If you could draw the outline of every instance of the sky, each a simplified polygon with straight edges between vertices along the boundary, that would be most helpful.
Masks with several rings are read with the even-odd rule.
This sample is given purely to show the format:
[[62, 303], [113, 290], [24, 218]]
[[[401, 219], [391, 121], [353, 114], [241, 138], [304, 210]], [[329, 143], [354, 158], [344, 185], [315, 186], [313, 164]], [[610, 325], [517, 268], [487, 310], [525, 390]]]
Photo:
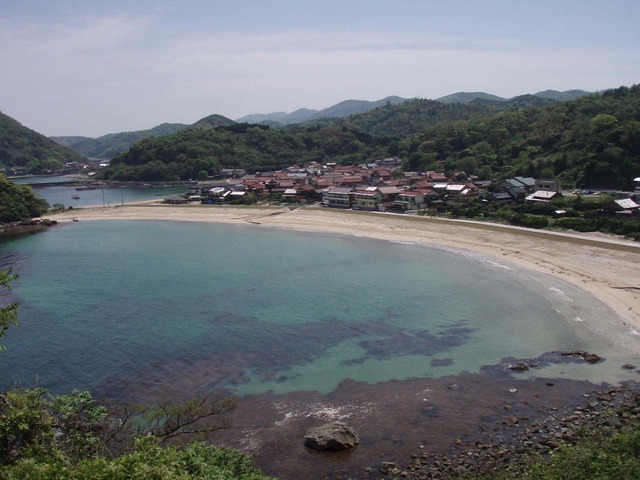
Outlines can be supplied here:
[[165, 122], [190, 124], [208, 115], [219, 114], [234, 119], [253, 113], [291, 112], [299, 108], [323, 109], [346, 99], [376, 100], [392, 95], [433, 99], [460, 91], [482, 91], [508, 98], [549, 89], [595, 91], [640, 83], [640, 0], [316, 0], [312, 2], [300, 0], [0, 0], [0, 111], [46, 136], [78, 135], [96, 137], [110, 133], [148, 129]]

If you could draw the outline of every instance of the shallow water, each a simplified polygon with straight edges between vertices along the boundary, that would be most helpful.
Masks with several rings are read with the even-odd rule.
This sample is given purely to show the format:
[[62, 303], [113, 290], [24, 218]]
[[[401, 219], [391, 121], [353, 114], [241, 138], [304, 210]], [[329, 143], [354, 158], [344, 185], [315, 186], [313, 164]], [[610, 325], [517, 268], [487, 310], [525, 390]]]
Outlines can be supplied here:
[[532, 273], [492, 259], [435, 248], [342, 236], [285, 232], [258, 227], [190, 223], [105, 221], [76, 223], [39, 234], [0, 243], [0, 267], [12, 266], [21, 277], [13, 292], [20, 302], [20, 328], [12, 328], [4, 338], [0, 387], [37, 382], [57, 393], [80, 387], [117, 399], [128, 399], [134, 396], [163, 397], [169, 392], [199, 392], [222, 389], [242, 395], [272, 391], [277, 394], [305, 390], [329, 393], [346, 379], [371, 383], [412, 378], [432, 378], [478, 371], [485, 365], [496, 365], [514, 358], [534, 358], [550, 351], [581, 349], [593, 351], [608, 359], [594, 366], [576, 363], [543, 365], [526, 375], [614, 381], [638, 375], [619, 366], [634, 361], [638, 343], [609, 308], [575, 288], [552, 277]]

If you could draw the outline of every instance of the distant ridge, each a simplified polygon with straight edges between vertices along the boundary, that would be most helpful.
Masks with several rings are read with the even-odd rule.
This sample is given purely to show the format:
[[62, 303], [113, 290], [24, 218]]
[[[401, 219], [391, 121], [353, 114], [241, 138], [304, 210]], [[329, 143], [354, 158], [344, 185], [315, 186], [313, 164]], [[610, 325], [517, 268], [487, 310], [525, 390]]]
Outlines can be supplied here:
[[505, 98], [483, 92], [458, 92], [438, 98], [435, 100], [445, 103], [481, 103], [508, 102], [517, 103], [528, 97], [536, 97], [548, 100], [559, 101], [564, 101], [577, 99], [590, 93], [583, 90], [569, 90], [565, 91], [549, 90], [545, 90], [534, 94], [522, 95], [510, 98]]
[[322, 119], [335, 118], [342, 118], [347, 116], [366, 112], [380, 106], [388, 104], [395, 105], [405, 102], [407, 99], [396, 96], [389, 96], [376, 101], [356, 100], [346, 100], [324, 109], [320, 110], [301, 108], [291, 113], [281, 112], [277, 112], [266, 114], [250, 114], [235, 120], [239, 123], [250, 123], [255, 124], [276, 122], [283, 125], [287, 125]]
[[117, 154], [128, 149], [133, 144], [145, 138], [152, 137], [157, 137], [171, 134], [189, 127], [189, 125], [174, 123], [164, 123], [150, 129], [137, 131], [107, 134], [97, 138], [78, 136], [67, 136], [51, 137], [51, 139], [57, 143], [71, 148], [77, 152], [87, 157], [96, 158], [111, 158]]
[[435, 100], [444, 103], [470, 103], [474, 101], [480, 100], [487, 101], [505, 101], [505, 98], [483, 92], [458, 92], [438, 98]]
[[577, 99], [589, 94], [589, 92], [582, 90], [569, 90], [562, 92], [554, 90], [546, 90], [534, 94], [534, 96], [540, 97], [558, 101], [564, 101]]

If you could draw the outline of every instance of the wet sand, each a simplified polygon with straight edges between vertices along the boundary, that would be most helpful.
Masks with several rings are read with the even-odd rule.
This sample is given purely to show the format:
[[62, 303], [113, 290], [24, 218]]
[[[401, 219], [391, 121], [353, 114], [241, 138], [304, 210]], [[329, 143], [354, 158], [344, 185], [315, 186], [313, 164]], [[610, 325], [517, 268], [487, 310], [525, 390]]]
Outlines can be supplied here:
[[[263, 394], [241, 397], [233, 418], [233, 426], [216, 437], [220, 442], [252, 454], [264, 472], [282, 479], [314, 478], [381, 478], [378, 468], [385, 461], [409, 466], [412, 456], [425, 452], [454, 453], [466, 445], [472, 445], [514, 418], [523, 423], [564, 410], [569, 411], [584, 400], [583, 395], [601, 386], [582, 381], [525, 378], [501, 365], [483, 367], [482, 372], [435, 379], [418, 379], [370, 384], [345, 381], [332, 393], [296, 392], [284, 395]], [[277, 208], [245, 208], [198, 206], [127, 205], [120, 207], [73, 210], [51, 218], [62, 222], [75, 220], [170, 220], [248, 224], [260, 228], [275, 228], [345, 234], [444, 247], [484, 255], [496, 261], [507, 261], [534, 271], [554, 275], [576, 286], [608, 305], [620, 317], [615, 320], [633, 341], [640, 329], [640, 245], [619, 239], [596, 235], [566, 235], [479, 223], [385, 214], [376, 214], [305, 207], [293, 210]], [[361, 438], [361, 444], [352, 452], [341, 454], [325, 454], [309, 451], [301, 443], [306, 428], [334, 419], [343, 419], [355, 427]], [[155, 392], [145, 387], [133, 394], [141, 401], [161, 394], [179, 398], [189, 382], [185, 377], [185, 384], [176, 383], [173, 392]]]

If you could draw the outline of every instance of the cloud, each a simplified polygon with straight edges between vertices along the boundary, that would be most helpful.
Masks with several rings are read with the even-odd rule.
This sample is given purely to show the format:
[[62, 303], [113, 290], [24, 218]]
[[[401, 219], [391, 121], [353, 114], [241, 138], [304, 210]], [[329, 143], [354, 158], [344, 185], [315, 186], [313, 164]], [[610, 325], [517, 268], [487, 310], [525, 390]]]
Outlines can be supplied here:
[[192, 122], [213, 112], [236, 118], [251, 113], [325, 107], [349, 98], [375, 100], [389, 95], [434, 98], [458, 91], [480, 90], [506, 97], [546, 89], [597, 89], [613, 87], [634, 81], [634, 70], [640, 63], [640, 55], [637, 51], [557, 49], [541, 45], [527, 44], [511, 37], [417, 34], [364, 28], [357, 30], [323, 29], [251, 32], [199, 30], [162, 25], [156, 11], [141, 15], [121, 14], [76, 18], [60, 22], [0, 20], [0, 84], [0, 107], [7, 113], [23, 111], [22, 122], [47, 134], [100, 134], [149, 127], [165, 121]]

